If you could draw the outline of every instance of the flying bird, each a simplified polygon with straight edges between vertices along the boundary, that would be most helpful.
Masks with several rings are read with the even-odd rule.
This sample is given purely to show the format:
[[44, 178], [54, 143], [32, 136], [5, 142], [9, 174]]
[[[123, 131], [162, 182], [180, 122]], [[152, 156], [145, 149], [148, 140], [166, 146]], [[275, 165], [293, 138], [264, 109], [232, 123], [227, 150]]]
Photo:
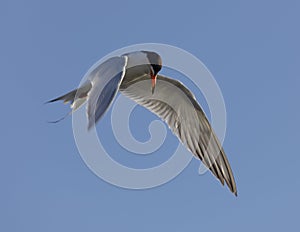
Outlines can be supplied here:
[[49, 101], [47, 103], [53, 102], [61, 100], [65, 103], [70, 103], [71, 113], [87, 102], [88, 129], [92, 128], [110, 107], [118, 91], [155, 114], [168, 124], [169, 128], [195, 157], [201, 160], [204, 164], [222, 184], [226, 183], [230, 190], [237, 196], [237, 188], [231, 168], [224, 151], [209, 122], [204, 112], [198, 103], [193, 93], [180, 82], [165, 76], [158, 74], [162, 67], [162, 60], [159, 54], [151, 51], [137, 51], [110, 58], [98, 65], [88, 74], [87, 79], [80, 87], [64, 95]]

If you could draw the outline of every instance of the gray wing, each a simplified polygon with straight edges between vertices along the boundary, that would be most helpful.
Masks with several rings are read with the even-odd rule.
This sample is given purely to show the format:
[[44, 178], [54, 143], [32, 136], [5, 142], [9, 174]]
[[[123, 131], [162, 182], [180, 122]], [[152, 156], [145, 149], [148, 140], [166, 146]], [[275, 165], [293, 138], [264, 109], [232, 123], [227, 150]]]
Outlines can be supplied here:
[[156, 89], [153, 96], [151, 92], [151, 79], [146, 75], [137, 80], [122, 84], [120, 88], [120, 92], [157, 115], [166, 122], [172, 131], [191, 152], [204, 163], [220, 181], [224, 186], [224, 180], [234, 195], [237, 195], [237, 191], [235, 182], [232, 171], [224, 151], [203, 111], [197, 102], [193, 94], [181, 83], [175, 80], [159, 75], [157, 77]]
[[120, 57], [113, 57], [102, 63], [93, 70], [88, 76], [88, 80], [92, 86], [88, 93], [87, 100], [87, 109], [88, 125], [88, 129], [95, 125], [95, 124], [104, 114], [109, 108], [113, 100], [116, 95], [123, 78], [125, 74], [125, 70], [127, 62], [127, 56], [122, 56]]

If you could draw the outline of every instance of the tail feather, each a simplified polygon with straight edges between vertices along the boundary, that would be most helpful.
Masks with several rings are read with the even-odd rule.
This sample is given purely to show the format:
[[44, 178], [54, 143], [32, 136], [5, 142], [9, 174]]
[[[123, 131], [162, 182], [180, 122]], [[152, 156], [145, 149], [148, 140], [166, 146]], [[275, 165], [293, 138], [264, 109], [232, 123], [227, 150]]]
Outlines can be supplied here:
[[72, 110], [70, 110], [67, 114], [60, 118], [56, 120], [52, 121], [48, 121], [48, 123], [57, 123], [63, 120], [72, 113]]
[[64, 116], [61, 118], [57, 120], [53, 121], [49, 121], [49, 123], [55, 123], [59, 122], [64, 119], [69, 115], [71, 114], [77, 109], [84, 103], [85, 103], [87, 96], [89, 92], [92, 87], [92, 84], [88, 81], [79, 88], [71, 91], [64, 95], [58, 97], [54, 99], [47, 101], [46, 104], [62, 100], [64, 104], [69, 103], [70, 103], [71, 110]]
[[51, 100], [50, 100], [45, 103], [51, 103], [56, 101], [63, 100], [63, 101], [65, 104], [69, 102], [72, 104], [74, 101], [77, 91], [77, 89], [74, 90], [66, 94]]
[[77, 109], [84, 103], [89, 92], [92, 87], [92, 85], [90, 81], [88, 81], [79, 88], [71, 91], [66, 94], [51, 100], [50, 100], [45, 103], [50, 103], [61, 100], [66, 104], [66, 103], [70, 103], [73, 110], [73, 111]]

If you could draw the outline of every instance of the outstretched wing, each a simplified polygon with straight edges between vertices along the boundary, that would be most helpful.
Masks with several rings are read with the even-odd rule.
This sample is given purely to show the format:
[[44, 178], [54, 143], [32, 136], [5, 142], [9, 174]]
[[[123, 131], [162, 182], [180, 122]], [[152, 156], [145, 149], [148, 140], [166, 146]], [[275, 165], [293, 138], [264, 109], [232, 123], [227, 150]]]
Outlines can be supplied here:
[[120, 86], [120, 92], [157, 115], [168, 124], [170, 128], [173, 132], [190, 151], [205, 164], [220, 181], [222, 184], [226, 183], [232, 192], [237, 196], [237, 191], [235, 182], [232, 171], [224, 151], [203, 111], [192, 93], [180, 82], [160, 75], [157, 76], [156, 88], [154, 94], [151, 93], [151, 79], [147, 75], [129, 83], [125, 83]]
[[88, 79], [91, 83], [92, 87], [89, 92], [87, 98], [87, 107], [88, 125], [88, 129], [95, 125], [95, 124], [104, 114], [109, 108], [113, 100], [116, 95], [123, 78], [125, 74], [125, 70], [127, 62], [127, 56], [122, 56], [120, 57], [113, 57], [102, 63], [98, 66], [88, 75]]

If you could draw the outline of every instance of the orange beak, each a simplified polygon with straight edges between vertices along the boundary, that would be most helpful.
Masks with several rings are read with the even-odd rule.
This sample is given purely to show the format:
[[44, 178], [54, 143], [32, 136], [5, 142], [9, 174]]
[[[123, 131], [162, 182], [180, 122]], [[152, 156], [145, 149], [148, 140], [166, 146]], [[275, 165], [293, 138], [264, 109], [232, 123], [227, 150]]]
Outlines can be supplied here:
[[151, 75], [152, 89], [152, 94], [153, 96], [154, 92], [156, 84], [156, 75]]

